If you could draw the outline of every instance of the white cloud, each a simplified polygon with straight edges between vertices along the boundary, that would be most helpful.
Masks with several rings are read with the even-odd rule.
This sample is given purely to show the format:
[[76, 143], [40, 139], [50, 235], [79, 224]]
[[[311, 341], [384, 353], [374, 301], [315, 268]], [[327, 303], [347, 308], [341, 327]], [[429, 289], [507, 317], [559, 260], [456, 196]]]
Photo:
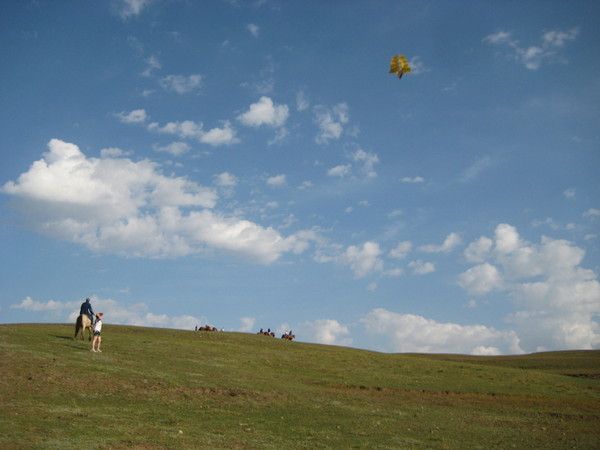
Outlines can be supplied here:
[[421, 260], [414, 260], [407, 265], [413, 270], [413, 274], [418, 275], [424, 275], [435, 272], [435, 265], [430, 262], [424, 262]]
[[153, 122], [148, 125], [148, 129], [159, 133], [176, 135], [182, 138], [194, 138], [199, 140], [202, 136], [203, 132], [203, 124], [188, 120], [181, 122], [169, 122], [161, 127], [157, 122]]
[[385, 339], [382, 350], [398, 352], [447, 353], [477, 354], [522, 353], [517, 335], [513, 331], [504, 332], [482, 325], [461, 325], [454, 323], [443, 323], [417, 315], [396, 313], [377, 307], [360, 320], [368, 333], [381, 336]]
[[575, 40], [578, 34], [578, 27], [567, 31], [553, 30], [542, 34], [541, 44], [526, 47], [522, 47], [517, 40], [513, 38], [511, 32], [501, 31], [486, 36], [483, 41], [496, 46], [503, 46], [509, 49], [510, 57], [521, 63], [529, 70], [536, 70], [546, 63], [560, 61], [564, 61], [564, 58], [559, 57], [559, 51], [564, 47], [567, 42]]
[[361, 169], [365, 176], [369, 178], [373, 178], [377, 177], [377, 173], [374, 169], [375, 164], [379, 162], [378, 156], [374, 153], [367, 152], [361, 149], [357, 149], [352, 155], [353, 161], [357, 162], [362, 165]]
[[141, 14], [142, 10], [150, 4], [152, 0], [121, 0], [120, 2], [119, 13], [123, 19], [126, 19]]
[[147, 66], [146, 68], [142, 73], [143, 76], [148, 77], [152, 76], [153, 72], [156, 70], [160, 69], [162, 66], [160, 62], [156, 56], [152, 55], [146, 59]]
[[189, 151], [191, 147], [187, 143], [183, 142], [173, 142], [164, 146], [156, 146], [154, 147], [156, 151], [169, 153], [175, 156], [181, 155]]
[[318, 343], [333, 345], [342, 345], [347, 346], [352, 344], [352, 341], [348, 327], [335, 320], [329, 319], [321, 319], [306, 323], [301, 327], [309, 334], [310, 339]]
[[501, 287], [512, 299], [518, 310], [508, 317], [516, 326], [524, 348], [528, 351], [551, 349], [580, 348], [587, 349], [600, 347], [600, 327], [596, 318], [600, 312], [600, 284], [594, 271], [580, 267], [585, 255], [584, 250], [567, 241], [542, 237], [539, 244], [533, 244], [521, 239], [515, 227], [507, 224], [501, 224], [496, 227], [493, 248], [481, 254], [480, 258], [489, 261], [469, 269], [459, 277], [459, 284], [471, 293], [481, 295]]
[[583, 213], [583, 217], [586, 218], [595, 218], [600, 217], [600, 209], [595, 208], [591, 208], [589, 209]]
[[267, 178], [266, 182], [269, 186], [276, 187], [280, 187], [286, 185], [287, 181], [286, 179], [286, 175], [282, 174], [277, 175], [273, 176]]
[[20, 309], [28, 311], [36, 312], [59, 311], [64, 310], [69, 308], [69, 306], [66, 306], [63, 302], [52, 300], [45, 302], [36, 301], [28, 296], [20, 303], [11, 305], [10, 308], [15, 309]]
[[447, 253], [451, 251], [463, 242], [459, 234], [453, 232], [449, 234], [441, 245], [430, 244], [420, 247], [419, 250], [429, 253]]
[[[206, 321], [203, 317], [197, 317], [190, 315], [183, 315], [171, 316], [164, 314], [156, 314], [150, 311], [145, 303], [128, 304], [128, 305], [112, 299], [107, 299], [91, 296], [91, 302], [96, 313], [103, 312], [105, 323], [140, 326], [171, 328], [193, 330], [195, 325]], [[37, 317], [44, 320], [59, 320], [74, 323], [79, 313], [82, 300], [68, 301], [58, 301], [50, 300], [45, 302], [34, 300], [30, 297], [26, 297], [20, 304], [10, 305], [14, 309], [19, 309], [37, 313]]]
[[459, 276], [459, 285], [473, 295], [480, 295], [488, 293], [502, 286], [502, 280], [497, 268], [489, 263], [484, 263], [470, 268]]
[[213, 128], [206, 132], [202, 133], [200, 138], [200, 142], [213, 146], [227, 145], [231, 145], [240, 142], [236, 136], [236, 132], [228, 121], [225, 121], [222, 128], [217, 127]]
[[102, 158], [117, 158], [125, 156], [130, 156], [131, 152], [121, 149], [117, 147], [107, 147], [109, 148], [105, 148], [101, 149], [100, 153]]
[[381, 271], [383, 268], [383, 263], [380, 257], [382, 253], [378, 244], [367, 240], [361, 247], [353, 246], [349, 246], [341, 256], [340, 261], [344, 264], [350, 266], [356, 277], [361, 278], [374, 271]]
[[162, 88], [169, 91], [173, 91], [179, 94], [183, 94], [191, 92], [198, 89], [202, 86], [202, 77], [199, 73], [186, 76], [180, 75], [169, 75], [162, 78], [159, 82]]
[[211, 250], [225, 251], [267, 264], [279, 259], [286, 252], [299, 253], [305, 250], [314, 236], [302, 231], [286, 238], [271, 227], [266, 228], [250, 221], [234, 217], [226, 217], [209, 210], [216, 205], [217, 196], [214, 190], [200, 185], [186, 178], [162, 175], [157, 164], [147, 160], [136, 162], [126, 159], [99, 159], [86, 157], [76, 145], [54, 139], [49, 142], [49, 151], [14, 182], [10, 181], [2, 187], [2, 192], [13, 196], [33, 228], [45, 234], [83, 245], [92, 251], [142, 257], [174, 257]]
[[340, 138], [342, 134], [344, 126], [349, 120], [348, 111], [348, 107], [346, 103], [339, 103], [330, 109], [323, 106], [318, 106], [314, 108], [315, 120], [319, 128], [319, 133], [316, 138], [316, 142], [320, 144], [325, 144], [332, 140], [336, 140]]
[[398, 277], [404, 274], [404, 270], [401, 268], [391, 268], [393, 269], [386, 270], [383, 274], [389, 277], [394, 277], [392, 278]]
[[253, 331], [255, 327], [256, 319], [253, 317], [242, 317], [240, 320], [241, 324], [240, 329], [239, 327], [238, 331], [243, 332], [251, 332]]
[[404, 177], [399, 180], [403, 183], [415, 184], [418, 183], [422, 183], [425, 181], [423, 177], [419, 176], [414, 176], [416, 177]]
[[510, 32], [502, 31], [498, 31], [498, 32], [491, 34], [482, 39], [486, 42], [493, 44], [498, 44], [509, 43], [512, 41]]
[[331, 168], [327, 171], [327, 175], [329, 176], [336, 177], [344, 177], [350, 174], [351, 172], [351, 166], [350, 164], [347, 164], [343, 165], [338, 165]]
[[296, 96], [296, 107], [297, 111], [303, 111], [307, 110], [310, 106], [310, 103], [306, 95], [303, 91], [299, 91]]
[[463, 253], [467, 261], [475, 263], [483, 262], [489, 255], [491, 250], [493, 246], [493, 241], [490, 239], [485, 237], [481, 237], [477, 240], [469, 244]]
[[402, 259], [406, 257], [410, 253], [412, 249], [412, 243], [409, 241], [401, 241], [389, 252], [389, 256], [396, 259]]
[[568, 199], [574, 199], [576, 195], [576, 189], [574, 188], [567, 188], [563, 193], [564, 197]]
[[164, 134], [171, 134], [183, 139], [195, 139], [202, 143], [214, 146], [227, 145], [235, 144], [240, 142], [236, 136], [236, 132], [228, 121], [225, 121], [222, 128], [215, 127], [208, 131], [204, 131], [202, 123], [198, 123], [188, 120], [180, 122], [169, 122], [161, 127], [158, 123], [154, 122], [148, 125], [148, 130]]
[[142, 109], [137, 109], [129, 112], [125, 112], [125, 111], [115, 114], [118, 119], [123, 123], [128, 124], [140, 124], [145, 122], [147, 118], [146, 110]]
[[289, 109], [287, 105], [275, 105], [271, 98], [264, 96], [259, 99], [259, 101], [250, 105], [249, 110], [237, 117], [244, 125], [252, 127], [258, 127], [262, 125], [266, 125], [272, 127], [280, 127], [284, 125], [289, 115]]
[[223, 172], [219, 174], [214, 176], [216, 184], [219, 186], [224, 187], [232, 187], [236, 186], [238, 181], [237, 177], [228, 172]]
[[464, 170], [460, 177], [460, 181], [464, 183], [470, 182], [478, 178], [481, 173], [497, 164], [495, 160], [489, 156], [483, 156], [477, 160]]
[[247, 25], [247, 30], [253, 35], [251, 36], [257, 37], [259, 36], [260, 28], [255, 24], [252, 23]]

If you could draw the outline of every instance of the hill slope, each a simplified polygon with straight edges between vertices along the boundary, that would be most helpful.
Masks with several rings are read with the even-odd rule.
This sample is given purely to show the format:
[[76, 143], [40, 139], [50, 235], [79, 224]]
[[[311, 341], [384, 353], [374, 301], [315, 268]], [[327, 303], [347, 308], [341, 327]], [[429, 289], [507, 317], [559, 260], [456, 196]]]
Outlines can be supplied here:
[[0, 327], [0, 448], [423, 448], [600, 448], [600, 351], [552, 353], [547, 365], [536, 355], [509, 358], [461, 357], [454, 355], [390, 355], [352, 349], [299, 343], [240, 333], [205, 333], [104, 325], [104, 353], [89, 353], [89, 342], [73, 341], [71, 325], [4, 325]]

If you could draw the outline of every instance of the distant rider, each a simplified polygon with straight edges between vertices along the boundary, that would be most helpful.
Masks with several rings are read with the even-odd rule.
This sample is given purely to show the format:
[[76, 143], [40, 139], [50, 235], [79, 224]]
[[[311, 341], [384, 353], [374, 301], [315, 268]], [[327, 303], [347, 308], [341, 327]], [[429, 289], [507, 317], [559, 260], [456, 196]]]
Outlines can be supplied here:
[[85, 302], [81, 305], [80, 311], [80, 315], [84, 314], [87, 315], [92, 323], [94, 322], [94, 314], [91, 303], [89, 298], [86, 298]]

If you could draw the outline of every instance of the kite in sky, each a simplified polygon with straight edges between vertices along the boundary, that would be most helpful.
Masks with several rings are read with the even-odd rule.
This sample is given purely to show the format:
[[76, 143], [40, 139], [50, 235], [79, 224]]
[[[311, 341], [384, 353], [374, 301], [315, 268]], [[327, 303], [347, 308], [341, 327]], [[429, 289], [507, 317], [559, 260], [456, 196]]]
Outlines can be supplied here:
[[411, 72], [411, 68], [406, 57], [403, 55], [394, 55], [391, 59], [389, 73], [395, 73], [399, 79], [406, 73]]

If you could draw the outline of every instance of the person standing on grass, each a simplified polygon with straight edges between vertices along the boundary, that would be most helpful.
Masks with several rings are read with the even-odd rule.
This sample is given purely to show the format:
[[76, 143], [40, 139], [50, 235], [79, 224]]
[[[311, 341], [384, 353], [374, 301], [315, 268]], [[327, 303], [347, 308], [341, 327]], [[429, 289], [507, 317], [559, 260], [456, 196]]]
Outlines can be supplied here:
[[93, 336], [92, 347], [91, 351], [96, 352], [101, 352], [100, 346], [101, 344], [101, 335], [102, 323], [103, 313], [99, 312], [96, 316], [96, 321], [93, 328]]

